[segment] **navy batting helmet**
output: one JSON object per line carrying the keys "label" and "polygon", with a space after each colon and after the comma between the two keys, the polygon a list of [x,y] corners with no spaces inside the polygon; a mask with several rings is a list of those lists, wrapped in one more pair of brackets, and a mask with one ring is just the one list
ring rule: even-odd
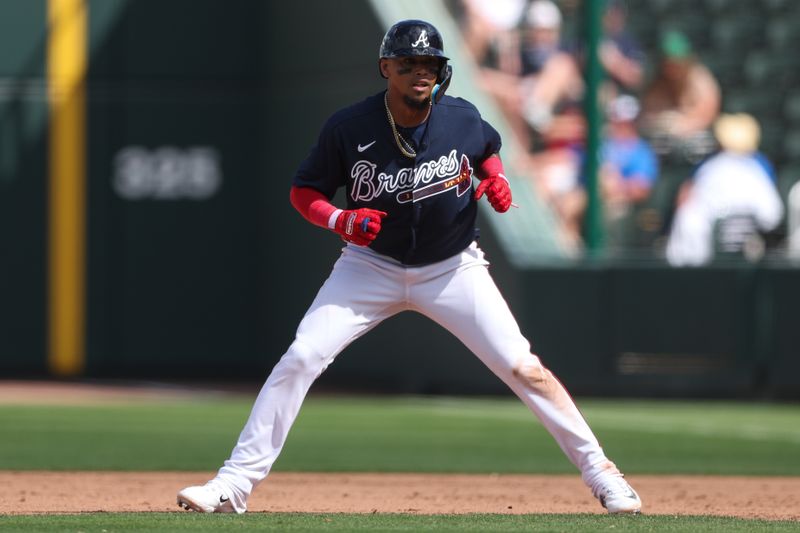
{"label": "navy batting helmet", "polygon": [[441,65],[439,79],[443,77],[448,57],[444,56],[442,36],[432,24],[424,21],[411,19],[401,21],[395,24],[386,32],[380,47],[379,58],[396,58],[412,56],[433,56],[439,58]]}

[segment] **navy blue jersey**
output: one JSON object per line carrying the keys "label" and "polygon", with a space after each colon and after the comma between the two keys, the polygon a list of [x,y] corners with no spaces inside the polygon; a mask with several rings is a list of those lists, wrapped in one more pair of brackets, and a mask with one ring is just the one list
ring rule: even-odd
{"label": "navy blue jersey", "polygon": [[477,211],[471,180],[473,171],[483,160],[500,150],[501,140],[496,130],[483,120],[475,107],[463,99],[446,96],[433,106],[428,120],[416,129],[403,129],[402,135],[413,144],[417,155],[414,159],[404,156],[397,147],[384,107],[384,93],[381,92],[334,114],[323,127],[317,143],[298,169],[292,185],[314,188],[332,199],[340,187],[346,187],[347,209],[367,207],[387,212],[380,232],[370,247],[378,253],[392,257],[407,265],[422,265],[442,260],[461,252],[478,236],[475,222]]}

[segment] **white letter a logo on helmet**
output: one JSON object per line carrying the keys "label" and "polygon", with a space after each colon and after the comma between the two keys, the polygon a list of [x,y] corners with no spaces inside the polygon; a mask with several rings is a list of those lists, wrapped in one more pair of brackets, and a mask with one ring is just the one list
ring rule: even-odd
{"label": "white letter a logo on helmet", "polygon": [[412,44],[413,47],[417,48],[420,44],[425,47],[429,47],[430,46],[428,42],[426,30],[422,30],[417,40],[413,43]]}

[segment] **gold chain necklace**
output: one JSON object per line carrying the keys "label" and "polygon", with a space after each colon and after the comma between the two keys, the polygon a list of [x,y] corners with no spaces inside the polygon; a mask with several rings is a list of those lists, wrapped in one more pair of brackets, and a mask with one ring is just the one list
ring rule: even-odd
{"label": "gold chain necklace", "polygon": [[[403,155],[406,157],[414,159],[417,155],[411,144],[403,138],[397,129],[396,125],[388,105],[388,91],[384,93],[384,102],[388,120],[392,130],[395,140],[397,146]],[[427,119],[430,113],[432,102],[429,102],[428,112],[425,118],[422,122],[424,123]]]}

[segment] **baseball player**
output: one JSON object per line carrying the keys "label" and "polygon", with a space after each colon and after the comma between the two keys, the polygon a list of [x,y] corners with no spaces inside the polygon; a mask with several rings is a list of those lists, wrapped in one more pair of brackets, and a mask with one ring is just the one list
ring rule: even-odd
{"label": "baseball player", "polygon": [[[566,390],[533,352],[488,272],[488,263],[476,241],[477,202],[485,196],[497,213],[506,213],[513,201],[498,153],[502,142],[498,134],[469,101],[444,95],[452,72],[444,53],[442,37],[434,26],[421,20],[404,20],[389,28],[380,47],[379,72],[387,81],[387,89],[334,114],[323,127],[316,144],[297,172],[290,192],[291,203],[307,221],[340,235],[346,243],[330,274],[299,325],[294,341],[273,369],[258,396],[231,456],[207,484],[183,489],[177,495],[178,504],[185,509],[206,512],[245,512],[249,494],[268,474],[280,451],[310,386],[345,347],[389,317],[403,311],[417,311],[446,327],[503,380],[548,429],[599,501],[612,513],[639,513],[641,500],[604,452]],[[346,190],[347,204],[344,210],[329,203],[341,186]],[[481,181],[473,191],[472,177]]]}

